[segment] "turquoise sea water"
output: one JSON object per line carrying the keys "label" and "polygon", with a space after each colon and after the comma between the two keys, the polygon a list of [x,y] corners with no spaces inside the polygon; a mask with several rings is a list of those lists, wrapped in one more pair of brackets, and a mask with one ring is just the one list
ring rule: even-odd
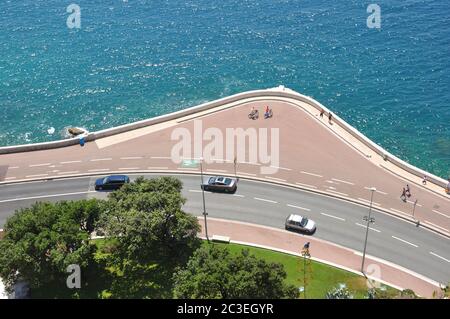
{"label": "turquoise sea water", "polygon": [[[392,0],[374,1],[341,0],[337,1],[319,0],[187,0],[0,0],[0,146],[61,139],[65,126],[81,126],[93,131],[170,112],[243,91],[284,85],[318,100],[376,142],[404,160],[443,177],[450,176],[450,18],[450,0]],[[374,2],[381,6],[382,21],[381,30],[366,27],[367,5]],[[81,30],[68,29],[66,7],[74,2],[81,7]],[[51,126],[57,130],[52,136],[47,131]]]}

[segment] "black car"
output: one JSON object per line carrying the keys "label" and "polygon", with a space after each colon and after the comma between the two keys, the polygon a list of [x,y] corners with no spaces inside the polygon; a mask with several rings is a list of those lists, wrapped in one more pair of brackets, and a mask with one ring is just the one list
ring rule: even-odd
{"label": "black car", "polygon": [[234,178],[219,176],[217,177],[210,177],[205,180],[201,186],[205,191],[216,191],[229,193],[233,193],[236,191],[237,187],[237,180]]}
{"label": "black car", "polygon": [[97,179],[95,183],[95,190],[116,190],[123,186],[125,184],[130,182],[130,180],[128,176],[124,175],[112,175],[103,178]]}

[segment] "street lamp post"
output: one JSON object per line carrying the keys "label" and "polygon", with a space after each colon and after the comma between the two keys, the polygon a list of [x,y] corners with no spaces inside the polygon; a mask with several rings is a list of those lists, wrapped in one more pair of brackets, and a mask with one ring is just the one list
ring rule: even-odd
{"label": "street lamp post", "polygon": [[200,160],[201,178],[201,186],[200,184],[202,191],[203,209],[204,222],[205,226],[205,233],[207,241],[209,242],[209,239],[207,225],[207,215],[205,201],[205,197],[203,183],[204,183],[203,176],[203,169],[202,165],[203,159],[201,156]]}
{"label": "street lamp post", "polygon": [[306,260],[307,256],[309,259],[310,255],[309,251],[310,243],[311,242],[306,242],[308,243],[305,243],[303,248],[301,252],[301,254],[303,257],[303,287],[304,299],[306,299],[306,285],[307,287],[306,278]]}
{"label": "street lamp post", "polygon": [[375,221],[375,219],[371,217],[371,213],[373,200],[373,196],[376,189],[377,188],[373,187],[370,189],[371,193],[371,197],[369,210],[369,214],[368,216],[364,216],[362,220],[367,221],[366,231],[364,247],[362,260],[361,271],[364,275],[364,267],[365,257],[367,245],[368,235],[369,227],[370,223],[374,223]]}

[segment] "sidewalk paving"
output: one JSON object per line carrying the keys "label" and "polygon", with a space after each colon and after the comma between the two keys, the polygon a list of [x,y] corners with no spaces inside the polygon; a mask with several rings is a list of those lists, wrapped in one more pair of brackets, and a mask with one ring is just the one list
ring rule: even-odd
{"label": "sidewalk paving", "polygon": [[[279,229],[247,223],[213,218],[208,218],[208,234],[211,239],[213,235],[225,236],[229,237],[232,242],[270,249],[300,256],[301,249],[306,242],[310,242],[310,252],[312,259],[321,262],[355,273],[361,274],[360,270],[362,259],[362,253],[319,239]],[[428,298],[433,298],[433,292],[441,293],[439,283],[399,266],[372,256],[366,255],[365,264],[365,271],[368,277],[398,289],[412,289],[417,295]],[[203,217],[198,217],[202,230],[200,236],[205,238]]]}

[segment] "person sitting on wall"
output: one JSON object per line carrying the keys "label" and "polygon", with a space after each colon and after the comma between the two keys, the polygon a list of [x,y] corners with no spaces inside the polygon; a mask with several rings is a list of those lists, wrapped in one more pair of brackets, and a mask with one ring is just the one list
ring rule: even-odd
{"label": "person sitting on wall", "polygon": [[448,183],[446,189],[445,188],[446,193],[450,195],[450,180],[449,178]]}
{"label": "person sitting on wall", "polygon": [[273,112],[272,109],[269,109],[269,106],[266,106],[265,114],[264,115],[265,119],[270,118],[273,116]]}
{"label": "person sitting on wall", "polygon": [[257,109],[254,108],[256,107],[252,107],[252,109],[249,115],[248,114],[249,119],[255,120],[258,119],[259,115],[259,113]]}

